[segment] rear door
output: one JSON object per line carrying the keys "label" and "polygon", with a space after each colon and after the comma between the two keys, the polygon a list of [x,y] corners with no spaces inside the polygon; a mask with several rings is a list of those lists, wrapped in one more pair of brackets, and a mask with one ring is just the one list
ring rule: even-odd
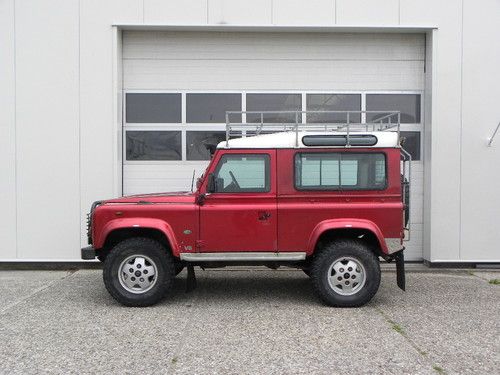
{"label": "rear door", "polygon": [[216,192],[207,195],[205,202],[200,208],[200,252],[271,252],[277,250],[277,215],[275,162],[276,150],[254,150],[250,152],[238,150],[227,150],[217,155],[212,172],[215,178]]}

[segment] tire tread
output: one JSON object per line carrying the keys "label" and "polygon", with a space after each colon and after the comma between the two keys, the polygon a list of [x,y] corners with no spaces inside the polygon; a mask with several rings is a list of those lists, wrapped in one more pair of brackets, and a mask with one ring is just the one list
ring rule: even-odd
{"label": "tire tread", "polygon": [[[117,301],[125,306],[134,307],[143,307],[152,305],[163,299],[172,286],[175,273],[173,258],[170,252],[159,242],[150,238],[144,237],[134,237],[122,241],[113,247],[107,256],[104,264],[103,275],[103,280],[106,288],[110,295]],[[153,252],[160,260],[160,264],[156,267],[162,267],[165,273],[165,277],[162,283],[155,285],[153,293],[147,292],[148,296],[139,294],[134,296],[126,297],[120,293],[113,284],[114,278],[112,270],[114,264],[124,252],[131,247],[139,249],[146,249]]]}
{"label": "tire tread", "polygon": [[[380,267],[378,259],[375,255],[362,241],[350,239],[339,239],[329,243],[314,256],[311,267],[311,276],[313,287],[316,293],[325,304],[335,307],[359,307],[369,302],[377,292],[380,282]],[[365,285],[361,291],[352,296],[343,296],[334,292],[325,282],[322,268],[324,268],[326,263],[330,264],[334,257],[352,256],[361,257],[368,277],[372,274],[373,280],[366,280],[368,287]]]}

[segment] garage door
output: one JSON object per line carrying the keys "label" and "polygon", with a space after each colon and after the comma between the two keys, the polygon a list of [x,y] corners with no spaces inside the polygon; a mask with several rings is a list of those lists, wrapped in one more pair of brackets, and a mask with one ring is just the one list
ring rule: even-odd
{"label": "garage door", "polygon": [[209,156],[204,144],[224,138],[224,113],[228,110],[402,110],[402,134],[413,156],[412,222],[412,239],[408,245],[407,258],[415,260],[422,259],[422,227],[423,167],[420,157],[422,153],[425,39],[423,34],[266,33],[171,32],[126,31],[123,35],[124,137],[123,193],[128,194],[191,189],[193,174],[197,176],[204,172]]}

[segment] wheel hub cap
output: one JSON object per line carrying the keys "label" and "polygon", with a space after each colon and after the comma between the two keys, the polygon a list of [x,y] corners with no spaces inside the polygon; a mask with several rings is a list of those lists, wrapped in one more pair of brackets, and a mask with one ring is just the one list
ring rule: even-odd
{"label": "wheel hub cap", "polygon": [[353,295],[363,288],[366,280],[366,272],[362,264],[356,259],[349,257],[343,257],[334,261],[329,268],[328,273],[328,281],[331,288],[337,293],[343,295]]}
{"label": "wheel hub cap", "polygon": [[156,265],[149,257],[142,255],[132,255],[125,259],[120,265],[118,272],[118,278],[123,288],[132,293],[137,294],[141,294],[146,292],[152,288],[156,284],[157,278],[157,269]]}

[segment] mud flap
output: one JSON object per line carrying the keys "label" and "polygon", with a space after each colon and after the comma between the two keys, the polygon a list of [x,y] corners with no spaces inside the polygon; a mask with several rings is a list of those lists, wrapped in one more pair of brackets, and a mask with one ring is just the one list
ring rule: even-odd
{"label": "mud flap", "polygon": [[186,293],[188,293],[196,289],[197,283],[193,265],[188,265],[187,268],[187,278],[186,289]]}
{"label": "mud flap", "polygon": [[405,252],[401,251],[399,253],[395,254],[396,270],[397,282],[398,287],[404,291],[405,291],[405,272],[404,257],[404,253]]}

